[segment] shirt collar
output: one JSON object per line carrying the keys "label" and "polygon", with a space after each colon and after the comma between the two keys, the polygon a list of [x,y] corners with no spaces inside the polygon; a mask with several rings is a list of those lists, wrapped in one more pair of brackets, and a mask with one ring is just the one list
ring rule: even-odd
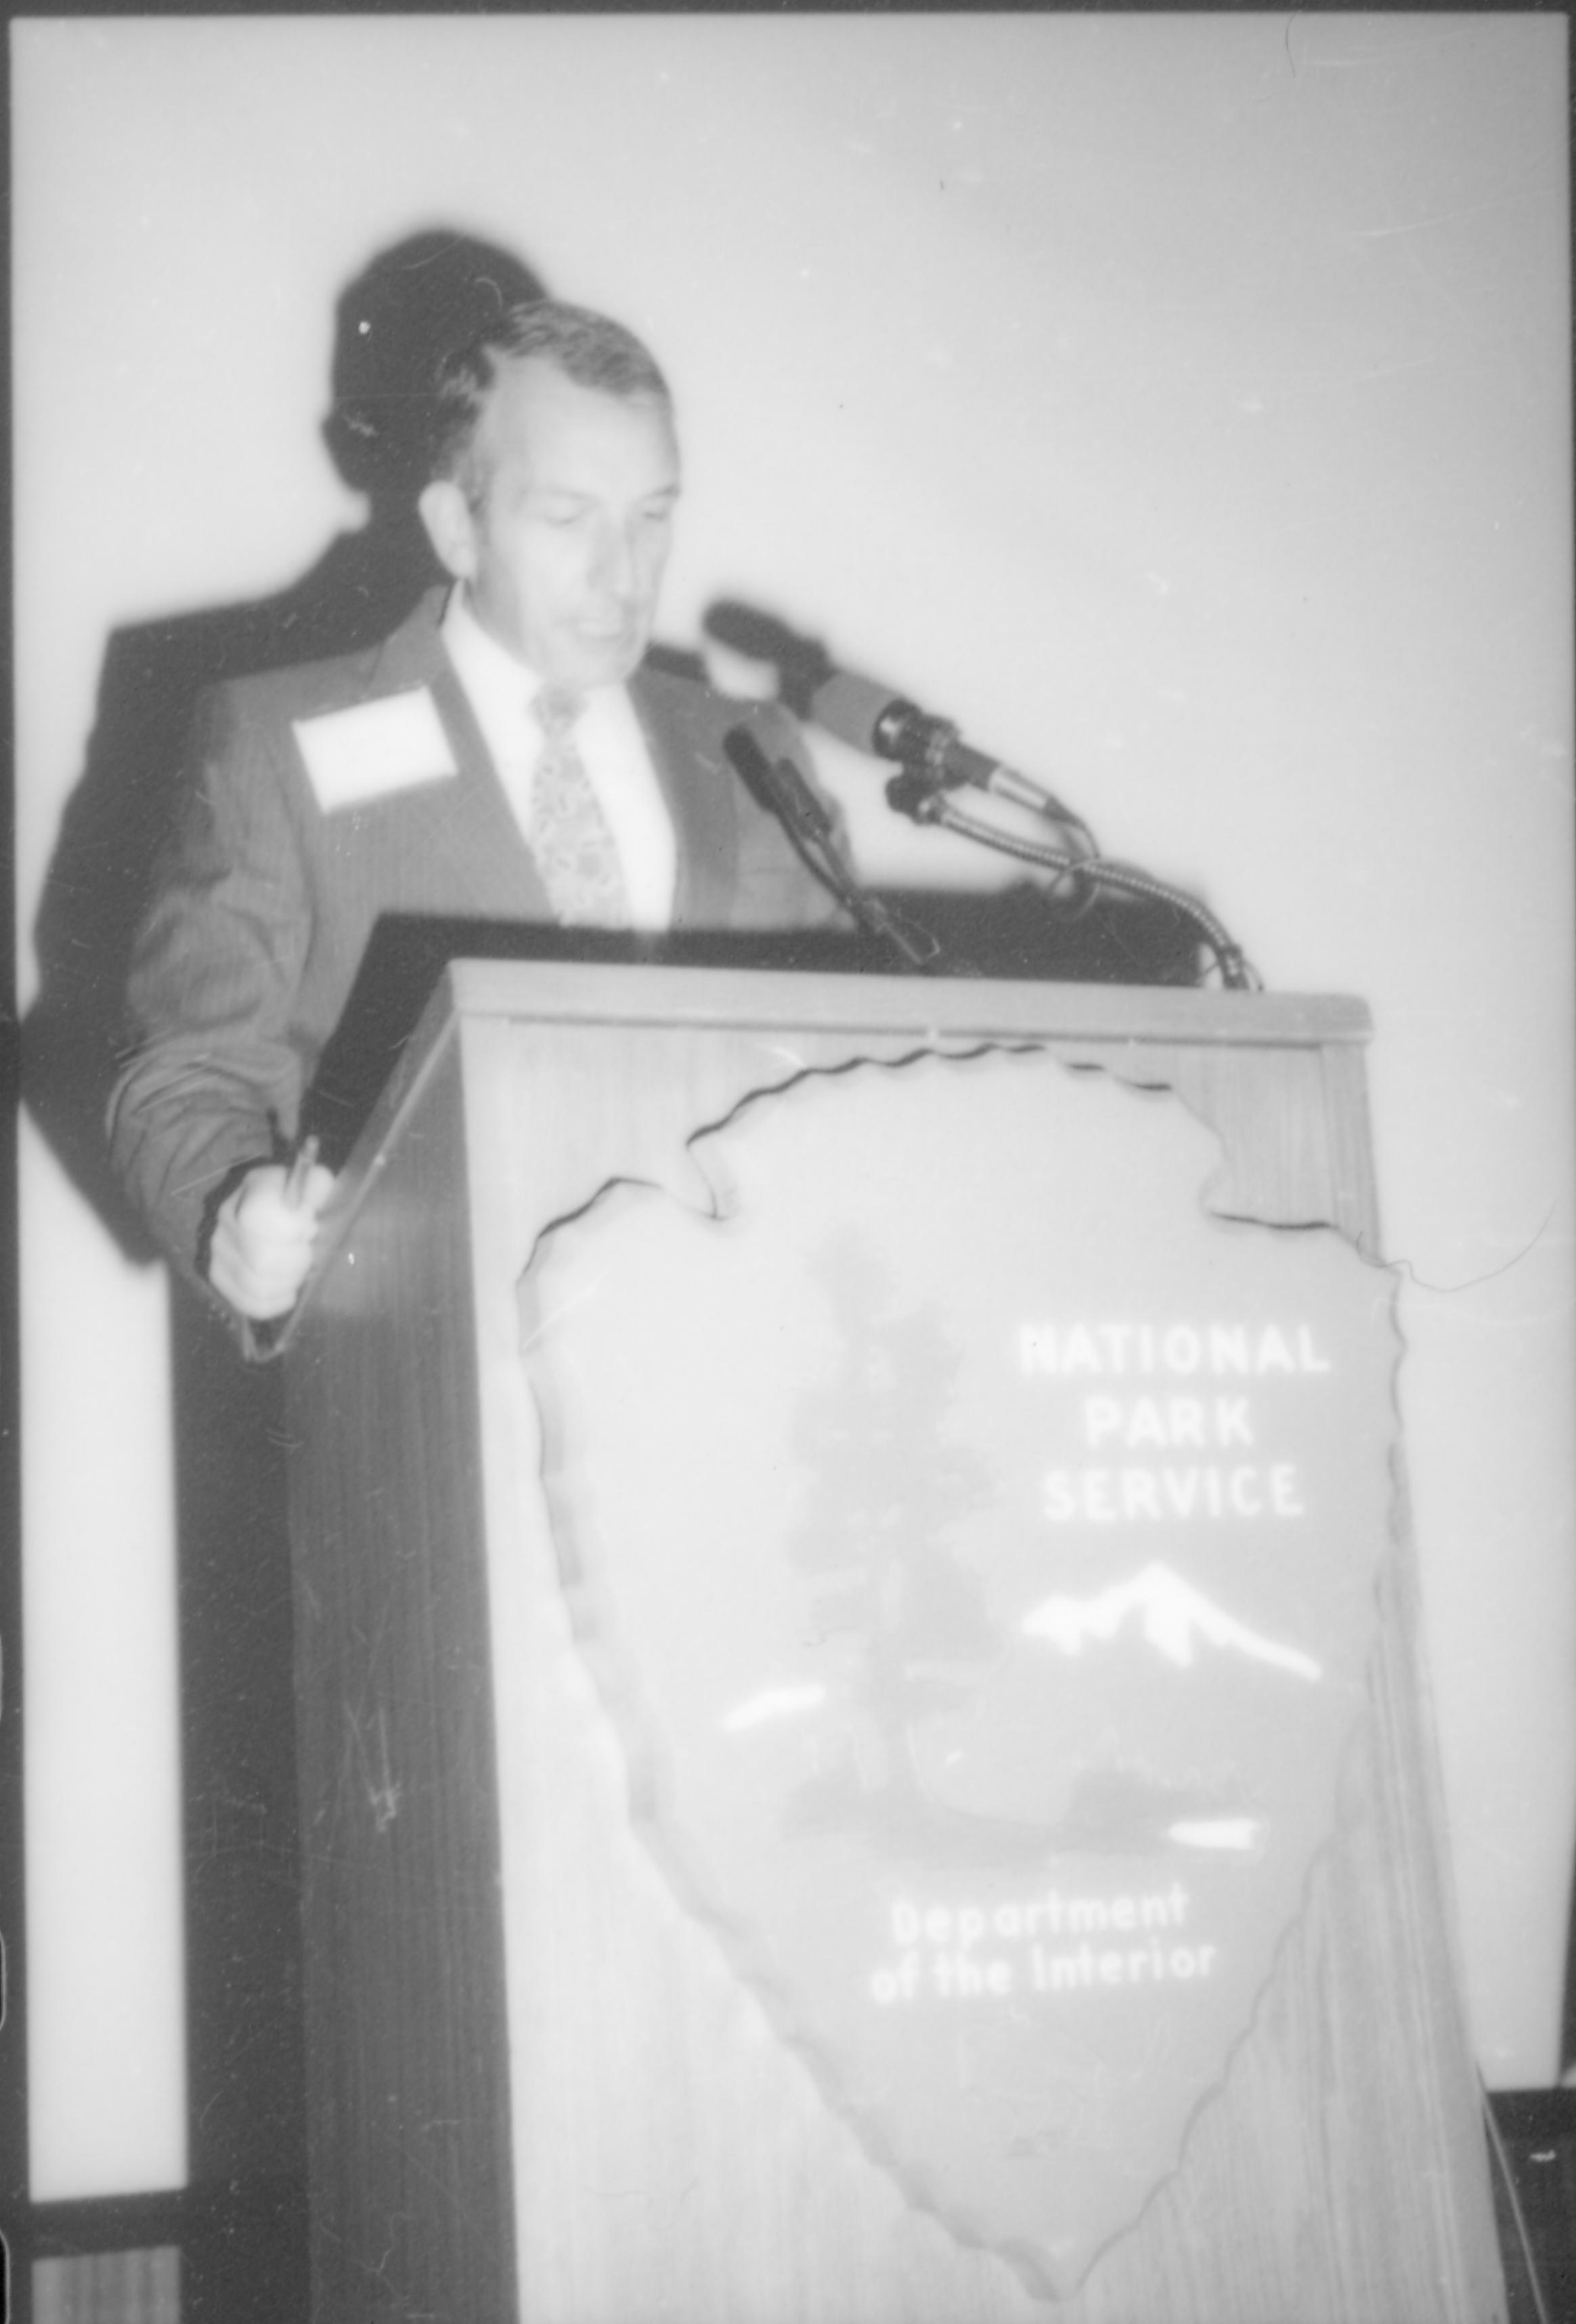
{"label": "shirt collar", "polygon": [[463,582],[451,590],[439,629],[444,645],[485,728],[500,721],[507,727],[517,725],[523,709],[533,702],[543,683],[539,674],[507,650],[481,625],[471,606]]}
{"label": "shirt collar", "polygon": [[[484,629],[475,614],[464,583],[457,581],[450,592],[440,623],[441,638],[475,702],[478,698],[500,715],[516,719],[522,706],[531,704],[546,682],[536,670],[512,654]],[[576,690],[589,709],[606,698],[622,698],[625,689],[621,683]]]}

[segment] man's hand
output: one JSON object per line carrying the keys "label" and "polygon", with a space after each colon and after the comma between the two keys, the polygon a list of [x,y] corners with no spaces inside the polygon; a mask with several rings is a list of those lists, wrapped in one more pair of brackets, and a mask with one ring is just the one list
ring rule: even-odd
{"label": "man's hand", "polygon": [[302,1175],[276,1163],[251,1168],[217,1212],[207,1270],[210,1283],[242,1315],[253,1321],[267,1321],[285,1315],[296,1303],[309,1271],[320,1216],[336,1184],[334,1173],[315,1163]]}

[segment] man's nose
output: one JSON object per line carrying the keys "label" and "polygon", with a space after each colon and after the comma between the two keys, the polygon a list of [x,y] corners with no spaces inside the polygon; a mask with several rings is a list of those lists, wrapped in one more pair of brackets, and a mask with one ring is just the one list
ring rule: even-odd
{"label": "man's nose", "polygon": [[625,602],[636,594],[640,566],[633,530],[613,522],[604,527],[599,534],[593,574],[594,585],[608,595]]}

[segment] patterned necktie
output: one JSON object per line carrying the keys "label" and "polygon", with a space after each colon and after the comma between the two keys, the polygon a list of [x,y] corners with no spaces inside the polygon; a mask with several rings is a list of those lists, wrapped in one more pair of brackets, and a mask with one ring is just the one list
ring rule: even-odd
{"label": "patterned necktie", "polygon": [[564,925],[622,927],[631,925],[630,906],[613,835],[592,787],[571,730],[585,706],[578,696],[561,688],[543,687],[531,706],[545,739],[534,772],[528,839],[557,920]]}

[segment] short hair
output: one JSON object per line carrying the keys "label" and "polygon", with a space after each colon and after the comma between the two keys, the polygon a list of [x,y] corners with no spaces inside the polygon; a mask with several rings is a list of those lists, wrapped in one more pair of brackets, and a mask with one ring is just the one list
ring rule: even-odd
{"label": "short hair", "polygon": [[673,404],[667,381],[648,349],[633,333],[608,317],[564,302],[545,300],[517,303],[438,363],[434,380],[429,475],[458,483],[475,506],[486,484],[476,454],[476,438],[491,392],[504,364],[535,358],[553,363],[576,384],[619,398],[657,403],[670,418]]}

